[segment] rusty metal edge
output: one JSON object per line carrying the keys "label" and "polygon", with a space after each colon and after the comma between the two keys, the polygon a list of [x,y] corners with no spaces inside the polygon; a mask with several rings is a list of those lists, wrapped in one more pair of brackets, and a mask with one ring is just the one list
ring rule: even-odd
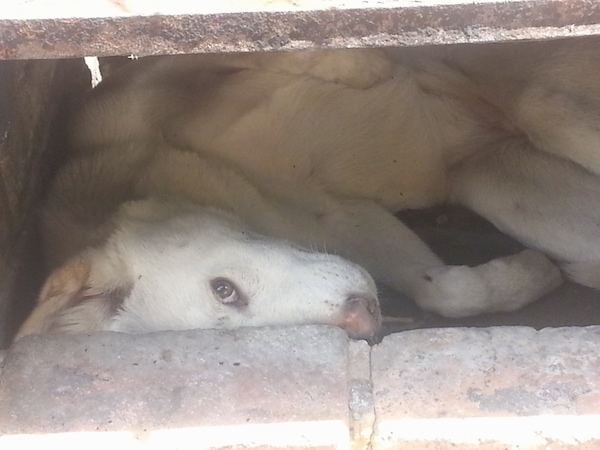
{"label": "rusty metal edge", "polygon": [[159,15],[106,18],[19,20],[0,20],[0,59],[64,58],[85,56],[138,55],[214,52],[292,50],[297,49],[385,46],[399,46],[537,39],[600,34],[600,2],[593,0],[525,0],[521,1],[428,6],[412,6],[391,8],[345,9],[292,12],[256,12],[201,15]]}

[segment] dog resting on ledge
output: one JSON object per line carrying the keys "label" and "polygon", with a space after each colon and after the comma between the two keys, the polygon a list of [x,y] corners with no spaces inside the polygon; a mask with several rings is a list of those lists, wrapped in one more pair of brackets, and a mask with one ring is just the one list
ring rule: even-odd
{"label": "dog resting on ledge", "polygon": [[[381,322],[374,279],[411,297],[420,307],[452,318],[520,308],[559,286],[563,276],[590,287],[600,286],[600,41],[589,39],[523,43],[382,50],[372,49],[278,53],[150,57],[131,63],[102,82],[72,122],[69,160],[60,170],[45,200],[42,217],[45,256],[50,273],[34,311],[17,336],[40,333],[112,331],[139,332],[156,330],[315,323],[339,325],[355,338],[372,339]],[[393,214],[404,209],[423,208],[445,203],[467,206],[530,248],[474,267],[446,265]]]}

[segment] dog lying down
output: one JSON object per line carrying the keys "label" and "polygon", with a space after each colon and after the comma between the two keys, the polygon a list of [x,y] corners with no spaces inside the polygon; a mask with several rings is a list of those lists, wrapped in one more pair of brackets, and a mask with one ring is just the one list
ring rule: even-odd
{"label": "dog lying down", "polygon": [[[564,276],[587,286],[600,288],[600,42],[593,40],[562,41],[395,50],[355,50],[236,55],[199,55],[147,58],[134,62],[101,83],[73,122],[69,161],[60,171],[46,199],[42,215],[46,258],[51,272],[33,312],[17,336],[39,333],[113,331],[138,332],[156,330],[315,323],[339,325],[354,338],[373,338],[381,322],[374,279],[412,297],[420,307],[452,318],[520,308],[557,287]],[[528,250],[474,267],[445,265],[417,236],[392,215],[398,210],[429,207],[443,202],[467,206],[528,246]]]}

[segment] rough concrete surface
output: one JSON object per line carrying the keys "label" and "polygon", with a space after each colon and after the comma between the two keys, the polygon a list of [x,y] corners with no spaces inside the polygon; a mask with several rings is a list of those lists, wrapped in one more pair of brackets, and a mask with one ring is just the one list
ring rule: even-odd
{"label": "rough concrete surface", "polygon": [[377,421],[375,449],[420,448],[436,448],[436,442],[445,442],[463,448],[561,448],[565,445],[591,444],[600,445],[600,327],[546,329],[538,331],[528,327],[494,327],[475,329],[443,329],[417,330],[388,336],[372,353],[372,373]]}
{"label": "rough concrete surface", "polygon": [[37,58],[60,58],[90,55],[102,56],[134,54],[138,56],[154,54],[237,51],[267,51],[321,48],[405,46],[556,38],[600,34],[600,4],[594,0],[408,0],[230,0],[192,2],[185,0],[89,0],[85,2],[58,0],[13,1],[10,7],[0,11],[0,59]]}
{"label": "rough concrete surface", "polygon": [[0,448],[24,445],[22,434],[45,434],[54,439],[69,431],[80,435],[62,436],[70,449],[80,446],[79,438],[93,432],[93,437],[83,441],[93,444],[99,440],[117,444],[159,446],[167,440],[170,448],[218,448],[238,444],[253,446],[336,447],[347,441],[348,418],[347,385],[347,337],[342,330],[331,327],[303,327],[286,329],[244,329],[233,332],[210,331],[170,332],[145,335],[127,335],[112,333],[73,337],[25,338],[12,348],[5,360],[0,393],[0,429],[10,437],[0,438]]}
{"label": "rough concrete surface", "polygon": [[0,449],[9,450],[35,446],[59,446],[63,449],[117,448],[206,449],[235,448],[439,449],[453,448],[518,449],[598,449],[600,440],[600,327],[546,329],[539,331],[526,327],[465,328],[413,330],[388,336],[376,347],[350,340],[340,328],[320,326],[306,326],[222,331],[165,332],[143,335],[104,333],[91,336],[25,337],[6,352],[0,379]]}

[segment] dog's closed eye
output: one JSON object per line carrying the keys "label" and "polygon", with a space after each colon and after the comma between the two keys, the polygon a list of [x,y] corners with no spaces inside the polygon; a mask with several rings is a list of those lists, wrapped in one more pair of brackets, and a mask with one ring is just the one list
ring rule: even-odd
{"label": "dog's closed eye", "polygon": [[216,278],[211,281],[211,287],[220,302],[227,305],[239,307],[248,305],[248,299],[244,296],[233,282],[225,278]]}

